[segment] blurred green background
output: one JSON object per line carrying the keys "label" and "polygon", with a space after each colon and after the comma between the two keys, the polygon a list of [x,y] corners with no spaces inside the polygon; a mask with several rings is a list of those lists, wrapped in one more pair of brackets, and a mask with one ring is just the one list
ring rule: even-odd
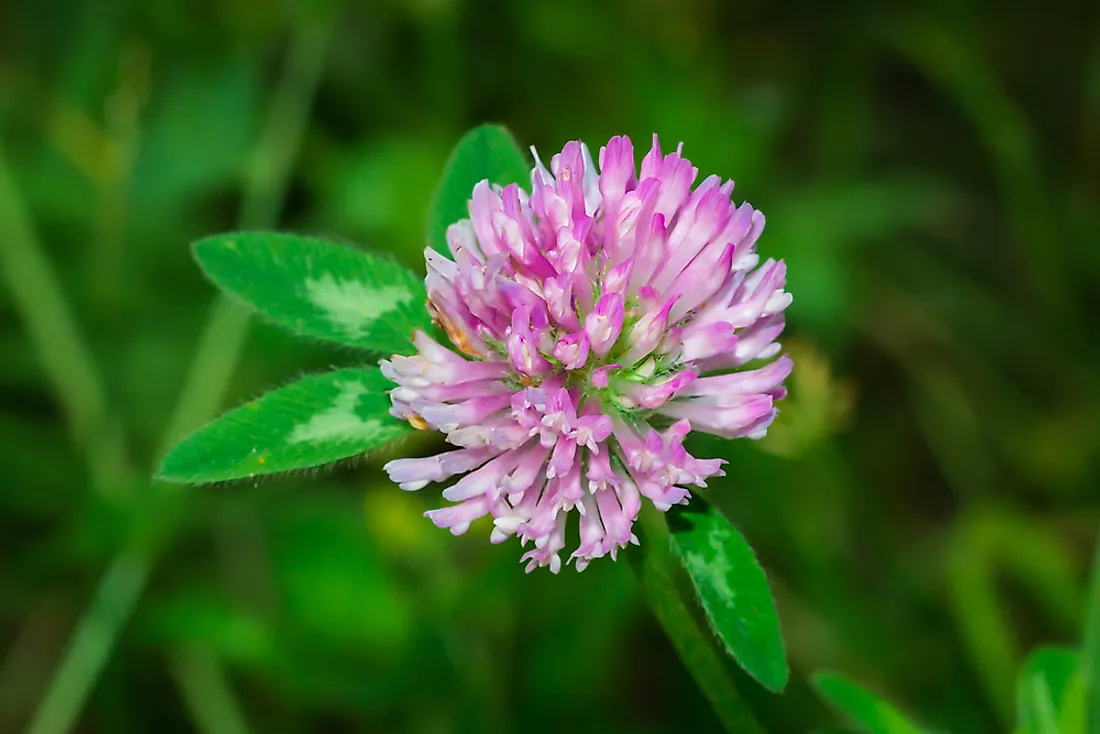
{"label": "blurred green background", "polygon": [[597,562],[585,573],[523,575],[516,545],[490,546],[484,527],[456,540],[420,516],[439,496],[399,492],[378,470],[384,455],[349,466],[259,483],[195,489],[152,486],[147,479],[164,444],[228,407],[311,370],[356,363],[357,354],[301,341],[219,305],[188,255],[191,239],[237,227],[275,227],[362,243],[420,270],[427,201],[451,145],[474,123],[497,120],[548,153],[579,136],[596,148],[614,133],[679,142],[702,172],[726,175],[770,220],[760,250],[787,261],[793,302],[785,343],[797,363],[783,415],[761,444],[700,441],[695,452],[731,460],[712,495],[754,544],[774,584],[795,680],[782,698],[750,688],[761,716],[776,732],[802,732],[834,721],[803,682],[822,665],[847,672],[935,726],[962,734],[1009,730],[1016,665],[1035,642],[1075,642],[1082,614],[1086,568],[1100,515],[1100,339],[1100,5],[1062,0],[1043,6],[962,0],[894,10],[875,2],[817,2],[400,0],[309,4],[199,0],[8,0],[0,5],[0,639],[0,731],[79,732],[710,732],[719,726],[646,608],[628,563]]}

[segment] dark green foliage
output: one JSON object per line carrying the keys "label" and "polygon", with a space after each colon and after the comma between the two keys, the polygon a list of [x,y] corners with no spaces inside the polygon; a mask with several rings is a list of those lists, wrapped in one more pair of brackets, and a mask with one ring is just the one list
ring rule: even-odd
{"label": "dark green foliage", "polygon": [[[1090,3],[863,5],[733,3],[425,2],[342,4],[316,93],[273,99],[297,29],[338,3],[92,1],[68,4],[14,0],[0,5],[0,619],[0,732],[24,730],[112,558],[130,546],[155,548],[156,566],[80,709],[79,732],[195,731],[231,694],[253,731],[598,732],[714,731],[720,724],[647,609],[632,575],[605,560],[578,574],[524,576],[514,548],[489,545],[483,525],[456,540],[421,517],[439,495],[397,491],[378,470],[390,452],[322,474],[171,492],[179,505],[152,502],[149,483],[214,290],[192,261],[189,242],[238,227],[242,191],[276,187],[281,215],[247,225],[357,243],[421,273],[426,211],[452,145],[471,125],[494,119],[547,157],[576,136],[594,145],[625,132],[644,150],[651,132],[684,149],[703,174],[722,174],[769,217],[760,253],[787,260],[794,300],[785,344],[798,363],[778,422],[762,443],[700,440],[690,451],[731,461],[707,495],[751,542],[774,590],[792,677],[782,696],[744,685],[744,696],[774,732],[806,732],[834,720],[805,683],[809,670],[835,668],[892,695],[924,723],[955,734],[1010,731],[1016,722],[1017,677],[1035,640],[1079,641],[1085,616],[1086,572],[1100,519],[1100,342],[1094,334],[1100,276],[1100,38]],[[303,374],[360,366],[373,355],[298,338],[259,320],[245,341],[228,327],[208,335],[220,353],[241,347],[218,410],[231,408]],[[289,167],[253,155],[265,137],[302,139]],[[434,438],[416,432],[401,452],[434,452]],[[1100,625],[1092,621],[1087,656],[1096,661]],[[77,328],[86,349],[68,349],[69,326]]]}

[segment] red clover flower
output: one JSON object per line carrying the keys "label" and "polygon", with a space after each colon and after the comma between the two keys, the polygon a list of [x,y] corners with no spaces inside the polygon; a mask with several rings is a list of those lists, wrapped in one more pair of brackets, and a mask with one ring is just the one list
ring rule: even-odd
{"label": "red clover flower", "polygon": [[499,188],[483,181],[473,189],[469,218],[450,226],[446,236],[452,258],[426,249],[428,307],[452,344],[442,345],[420,330],[415,335],[416,357],[395,356],[380,364],[386,377],[398,384],[391,392],[392,413],[419,428],[440,431],[455,448],[431,457],[391,460],[384,469],[406,491],[463,475],[441,494],[452,505],[426,513],[439,526],[461,535],[480,517],[493,517],[493,543],[517,535],[526,547],[527,571],[543,565],[558,573],[571,509],[579,515],[579,544],[569,557],[579,569],[638,540],[631,529],[645,497],[661,511],[689,502],[689,485],[705,487],[707,478],[723,475],[721,459],[698,459],[682,445],[691,429],[728,438],[761,438],[774,418],[792,363],[777,343],[791,297],[785,290],[785,264],[771,259],[761,262],[754,249],[765,218],[748,204],[732,204],[733,182],[710,176],[692,190],[698,171],[680,152],[663,155],[656,138],[636,174],[632,142],[626,136],[612,138],[600,152],[598,170],[585,144],[570,141],[546,168],[536,154],[529,193],[514,184]]}

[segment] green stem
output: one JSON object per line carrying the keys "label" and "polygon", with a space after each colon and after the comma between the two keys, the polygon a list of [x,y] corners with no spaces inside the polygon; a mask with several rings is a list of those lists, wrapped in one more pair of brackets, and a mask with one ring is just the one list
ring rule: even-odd
{"label": "green stem", "polygon": [[997,601],[994,579],[995,562],[988,536],[988,524],[969,518],[961,518],[952,534],[948,550],[946,571],[948,598],[963,645],[988,699],[1004,724],[1014,718],[1013,694],[1020,653],[1010,627],[1002,615]]}
{"label": "green stem", "polygon": [[55,273],[42,248],[21,196],[5,162],[3,151],[0,147],[0,269],[16,307],[25,323],[27,333],[42,369],[52,385],[74,442],[85,451],[91,485],[99,494],[110,495],[126,488],[128,471],[123,435],[119,425],[109,422],[104,384]]}
{"label": "green stem", "polygon": [[1015,718],[1016,672],[1022,656],[1008,615],[998,600],[997,579],[1003,577],[1012,579],[1027,591],[1051,618],[1068,628],[1076,625],[1083,602],[1070,555],[1056,534],[1027,523],[1010,511],[994,506],[986,506],[958,518],[950,543],[946,569],[950,601],[956,621],[975,670],[989,698],[1007,726]]}
{"label": "green stem", "polygon": [[643,540],[644,553],[629,553],[652,610],[668,636],[682,662],[694,678],[725,729],[734,734],[764,734],[764,729],[740,694],[709,634],[701,628],[684,602],[675,581],[679,566],[670,548],[668,531],[664,516],[656,512],[643,511],[640,515],[645,536]]}
{"label": "green stem", "polygon": [[184,649],[172,655],[172,671],[181,691],[185,704],[190,711],[196,729],[203,734],[248,734],[251,730],[238,704],[227,679],[214,654],[206,649]]}
{"label": "green stem", "polygon": [[94,599],[75,630],[64,659],[53,677],[49,689],[28,729],[26,734],[51,734],[70,731],[95,681],[109,657],[117,636],[139,598],[148,578],[150,565],[145,557],[129,552],[118,555],[108,567],[100,582]]}
{"label": "green stem", "polygon": [[[152,550],[141,545],[141,550],[124,549],[112,563],[96,591],[91,606],[76,631],[28,730],[28,734],[63,734],[71,730],[94,683],[107,660],[117,634],[129,618],[143,592],[154,561]],[[321,76],[335,17],[315,25],[300,23],[292,40],[292,48],[270,112],[268,125],[258,144],[249,176],[240,218],[241,226],[274,226],[284,195],[291,164],[299,148],[314,91]],[[248,315],[219,296],[212,309],[167,432],[165,444],[210,417],[219,406],[247,334]],[[160,511],[159,502],[148,503],[145,512]],[[160,488],[158,495],[165,498],[175,495]]]}

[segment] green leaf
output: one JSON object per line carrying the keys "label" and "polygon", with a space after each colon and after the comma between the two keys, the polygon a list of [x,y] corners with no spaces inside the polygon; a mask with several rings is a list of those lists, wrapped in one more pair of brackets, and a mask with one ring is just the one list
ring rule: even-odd
{"label": "green leaf", "polygon": [[921,734],[923,730],[890,705],[862,688],[851,680],[838,674],[826,671],[820,671],[810,680],[823,699],[858,726],[860,731],[866,734]]}
{"label": "green leaf", "polygon": [[466,133],[453,150],[446,164],[443,175],[432,199],[427,228],[428,245],[441,250],[445,248],[447,227],[469,216],[468,205],[474,186],[486,178],[492,183],[502,185],[517,183],[526,188],[529,183],[531,167],[526,157],[506,128],[499,125],[482,125]]}
{"label": "green leaf", "polygon": [[415,328],[431,329],[431,321],[425,306],[426,293],[422,282],[412,273],[392,261],[353,248],[313,238],[268,232],[242,233],[217,235],[197,241],[193,246],[195,258],[209,278],[221,289],[235,296],[279,324],[299,334],[387,354],[411,352],[410,336]]}
{"label": "green leaf", "polygon": [[778,618],[766,576],[747,541],[715,507],[698,499],[688,506],[678,506],[669,512],[668,522],[673,547],[694,586],[709,622],[729,653],[747,672],[768,689],[777,692],[785,688],[789,675]]}
{"label": "green leaf", "polygon": [[726,731],[736,734],[763,734],[764,730],[756,719],[752,710],[741,694],[714,639],[697,622],[678,589],[677,578],[682,573],[678,560],[674,557],[665,515],[650,506],[640,512],[642,541],[639,548],[628,551],[627,557],[643,586],[647,601],[668,636],[683,664],[695,679]]}
{"label": "green leaf", "polygon": [[159,479],[185,483],[218,482],[317,466],[363,454],[411,432],[409,426],[389,415],[390,401],[386,391],[393,385],[375,368],[339,370],[307,377],[232,410],[181,441],[165,457],[158,473]]}
{"label": "green leaf", "polygon": [[1100,734],[1100,540],[1098,540],[1093,563],[1084,635],[1083,652],[1081,659],[1081,677],[1085,698],[1088,702],[1087,719],[1089,734]]}
{"label": "green leaf", "polygon": [[[1061,723],[1072,686],[1071,683],[1079,667],[1080,656],[1078,652],[1067,648],[1045,646],[1037,649],[1028,657],[1020,674],[1017,685],[1017,703],[1018,723],[1020,730],[1026,734],[1084,734],[1084,728],[1080,724],[1072,728],[1064,728]],[[1067,717],[1066,722],[1067,726],[1071,723]]]}

